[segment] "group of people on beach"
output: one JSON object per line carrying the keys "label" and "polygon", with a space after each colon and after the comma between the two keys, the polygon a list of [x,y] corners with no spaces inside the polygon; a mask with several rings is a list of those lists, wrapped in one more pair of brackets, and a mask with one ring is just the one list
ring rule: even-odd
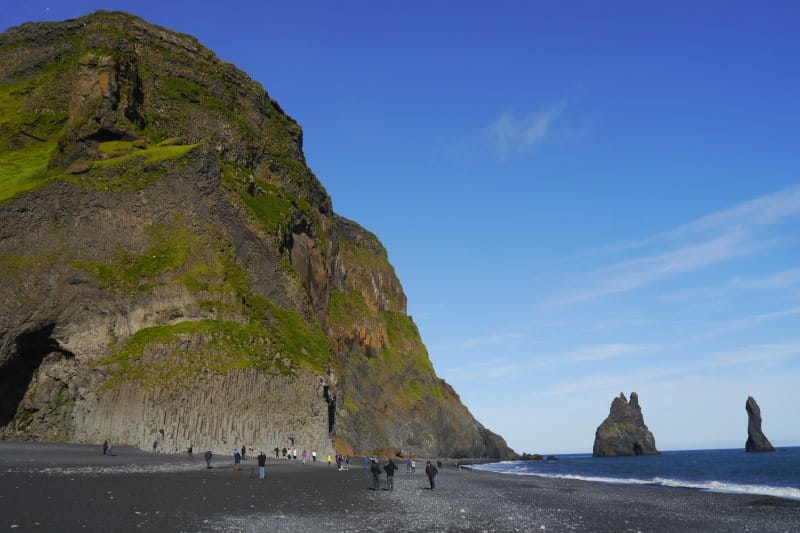
{"label": "group of people on beach", "polygon": [[[373,485],[372,490],[376,491],[380,490],[380,481],[382,470],[386,475],[386,490],[390,491],[394,491],[394,474],[399,468],[392,458],[387,459],[386,463],[382,468],[378,459],[374,457],[365,457],[365,468],[367,465],[372,476]],[[425,471],[428,478],[431,490],[435,490],[435,477],[438,473],[438,468],[433,465],[431,461],[427,461]],[[414,473],[416,460],[411,459],[406,460],[407,473]],[[441,460],[436,462],[441,468]]]}

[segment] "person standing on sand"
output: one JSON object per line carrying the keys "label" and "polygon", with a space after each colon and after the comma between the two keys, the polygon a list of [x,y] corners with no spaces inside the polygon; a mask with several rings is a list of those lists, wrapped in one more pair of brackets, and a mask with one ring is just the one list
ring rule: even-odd
{"label": "person standing on sand", "polygon": [[102,452],[104,456],[107,455],[108,445],[108,440],[105,440],[102,446]]}
{"label": "person standing on sand", "polygon": [[415,472],[416,465],[416,461],[413,457],[411,460],[411,471],[413,475]]}
{"label": "person standing on sand", "polygon": [[380,488],[380,481],[381,469],[377,459],[373,459],[371,465],[370,470],[372,475],[373,483],[373,491],[378,491]]}
{"label": "person standing on sand", "polygon": [[244,444],[241,449],[241,457],[244,461],[246,454],[246,448]]}
{"label": "person standing on sand", "polygon": [[301,458],[302,464],[306,464],[307,460],[307,454],[306,450],[303,450],[301,454]]}
{"label": "person standing on sand", "polygon": [[234,467],[236,471],[240,470],[241,456],[238,450],[235,450],[234,457]]}
{"label": "person standing on sand", "polygon": [[316,450],[312,450],[311,456],[312,458],[312,462],[316,462],[317,460],[317,454]]}
{"label": "person standing on sand", "polygon": [[207,469],[212,469],[211,462],[213,455],[210,449],[204,454],[205,459],[207,463]]}
{"label": "person standing on sand", "polygon": [[277,445],[274,449],[275,453],[275,458],[278,459],[279,459],[280,454],[280,450],[278,446]]}
{"label": "person standing on sand", "polygon": [[266,458],[267,458],[263,451],[261,451],[257,458],[258,462],[259,472],[259,477],[260,479],[264,479],[265,475],[265,470]]}
{"label": "person standing on sand", "polygon": [[327,460],[328,466],[331,466],[332,461],[332,457],[330,453],[328,453],[326,458]]}
{"label": "person standing on sand", "polygon": [[430,485],[430,489],[432,492],[435,488],[435,477],[438,472],[437,468],[429,461],[427,461],[425,469],[427,475],[429,480]]}
{"label": "person standing on sand", "polygon": [[158,445],[158,443],[157,439],[153,441],[152,449],[153,453],[155,453],[157,449]]}
{"label": "person standing on sand", "polygon": [[387,477],[387,490],[392,491],[394,490],[393,483],[394,473],[397,469],[396,465],[390,457],[387,464],[384,467]]}
{"label": "person standing on sand", "polygon": [[188,451],[188,455],[191,460],[193,457],[193,447],[194,446],[190,445],[187,451]]}
{"label": "person standing on sand", "polygon": [[407,459],[405,463],[406,467],[406,472],[409,473],[411,472],[411,458]]}

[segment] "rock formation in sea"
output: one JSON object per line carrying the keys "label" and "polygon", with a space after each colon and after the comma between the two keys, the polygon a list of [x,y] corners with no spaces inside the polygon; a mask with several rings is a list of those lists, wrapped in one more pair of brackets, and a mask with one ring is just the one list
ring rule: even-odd
{"label": "rock formation in sea", "polygon": [[768,452],[775,451],[773,446],[764,434],[761,427],[762,423],[761,412],[757,403],[753,397],[748,396],[745,407],[748,415],[748,438],[746,442],[745,448],[747,452]]}
{"label": "rock formation in sea", "polygon": [[335,213],[326,190],[305,163],[301,129],[256,82],[187,35],[170,31],[124,13],[99,12],[72,21],[19,25],[0,36],[0,438],[126,444],[148,448],[155,439],[165,451],[210,449],[226,453],[233,445],[288,446],[345,452],[504,457],[510,452],[504,440],[476,421],[451,387],[436,375],[414,322],[406,312],[406,296],[377,236]]}
{"label": "rock formation in sea", "polygon": [[644,455],[655,455],[659,453],[656,447],[654,436],[644,423],[642,412],[638,402],[638,396],[636,392],[631,392],[629,403],[623,392],[612,401],[609,415],[597,429],[593,449],[593,457],[600,457]]}

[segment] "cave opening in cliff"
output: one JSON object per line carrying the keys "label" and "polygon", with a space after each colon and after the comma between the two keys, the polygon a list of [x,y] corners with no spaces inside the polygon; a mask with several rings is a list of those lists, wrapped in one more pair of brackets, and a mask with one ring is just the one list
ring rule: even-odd
{"label": "cave opening in cliff", "polygon": [[15,340],[16,352],[0,370],[0,427],[8,425],[13,419],[34,375],[47,355],[55,352],[72,358],[73,354],[63,349],[51,336],[56,324],[49,324],[40,328],[19,335]]}
{"label": "cave opening in cliff", "polygon": [[326,385],[323,389],[323,395],[327,403],[328,409],[328,431],[330,434],[334,434],[335,426],[335,419],[336,401],[334,396],[330,392],[330,387]]}

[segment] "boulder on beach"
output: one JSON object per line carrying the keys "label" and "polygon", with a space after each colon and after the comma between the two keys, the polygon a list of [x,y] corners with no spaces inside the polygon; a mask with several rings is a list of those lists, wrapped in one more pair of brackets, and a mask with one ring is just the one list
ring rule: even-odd
{"label": "boulder on beach", "polygon": [[656,455],[660,453],[656,448],[654,436],[644,422],[636,391],[630,394],[630,403],[622,393],[612,401],[609,415],[597,429],[593,450],[593,457],[600,457],[646,455]]}
{"label": "boulder on beach", "polygon": [[762,421],[760,409],[757,403],[753,397],[748,396],[746,403],[746,409],[748,416],[748,437],[745,447],[747,452],[768,452],[775,451],[773,446],[762,431],[761,427]]}

